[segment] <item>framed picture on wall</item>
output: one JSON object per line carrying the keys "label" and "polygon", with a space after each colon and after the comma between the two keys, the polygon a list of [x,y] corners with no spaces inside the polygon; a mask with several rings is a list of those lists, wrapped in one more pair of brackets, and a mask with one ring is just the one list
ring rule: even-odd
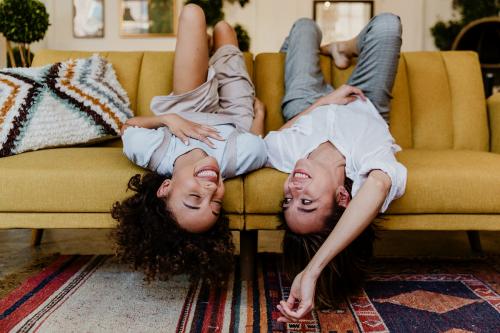
{"label": "framed picture on wall", "polygon": [[374,12],[373,1],[319,1],[315,0],[313,3],[313,18],[320,27],[323,33],[323,43],[330,43],[330,42],[350,39],[356,36],[369,21],[373,16]]}
{"label": "framed picture on wall", "polygon": [[120,35],[123,37],[151,37],[174,36],[176,32],[176,19],[175,4],[176,0],[121,0],[120,13]]}
{"label": "framed picture on wall", "polygon": [[76,38],[104,38],[104,0],[73,0],[73,36]]}

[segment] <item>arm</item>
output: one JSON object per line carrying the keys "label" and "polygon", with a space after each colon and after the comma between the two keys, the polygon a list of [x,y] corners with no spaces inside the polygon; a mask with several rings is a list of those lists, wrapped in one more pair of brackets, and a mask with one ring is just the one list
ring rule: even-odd
{"label": "arm", "polygon": [[373,220],[377,215],[391,187],[391,178],[381,170],[372,170],[358,193],[353,199],[345,211],[339,222],[332,232],[313,258],[307,267],[307,274],[311,274],[317,278],[323,269],[335,256],[352,242]]}
{"label": "arm", "polygon": [[489,118],[490,131],[491,152],[500,153],[500,91],[491,96],[487,99]]}
{"label": "arm", "polygon": [[121,133],[122,135],[127,128],[131,126],[135,126],[143,128],[155,129],[163,126],[167,126],[165,120],[167,115],[163,115],[159,116],[139,116],[131,118],[126,121],[121,128]]}
{"label": "arm", "polygon": [[[350,203],[334,229],[304,270],[294,279],[289,299],[280,303],[280,310],[284,317],[280,317],[280,321],[288,321],[300,319],[312,310],[314,306],[314,297],[316,282],[325,266],[339,253],[353,241],[373,220],[377,215],[391,187],[391,182],[390,177],[380,170],[373,170],[357,194]],[[293,310],[294,304],[296,300],[301,300],[297,310]]]}
{"label": "arm", "polygon": [[225,140],[218,133],[216,129],[210,126],[199,124],[188,120],[176,114],[163,114],[165,115],[153,116],[139,116],[128,119],[122,127],[121,130],[122,135],[128,127],[135,126],[145,128],[154,129],[165,126],[168,127],[172,134],[176,136],[183,141],[186,145],[189,144],[189,137],[203,142],[213,148],[215,147],[212,142],[208,139],[209,137],[218,140]]}
{"label": "arm", "polygon": [[309,113],[316,108],[323,105],[328,105],[332,104],[343,105],[353,102],[358,97],[365,101],[366,98],[361,90],[355,87],[347,85],[343,85],[331,93],[327,95],[322,97],[306,109],[291,119],[280,128],[280,130],[287,128],[293,125],[300,117],[305,115]]}
{"label": "arm", "polygon": [[254,105],[254,117],[251,128],[250,127],[250,132],[258,136],[262,136],[263,137],[265,133],[265,127],[264,120],[265,122],[266,109],[264,103],[257,98],[255,98]]}

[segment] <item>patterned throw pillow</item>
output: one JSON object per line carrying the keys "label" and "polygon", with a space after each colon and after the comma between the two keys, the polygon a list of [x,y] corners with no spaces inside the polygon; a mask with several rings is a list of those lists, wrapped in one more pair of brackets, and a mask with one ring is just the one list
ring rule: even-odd
{"label": "patterned throw pillow", "polygon": [[35,68],[21,68],[5,69],[0,71],[0,158],[36,149],[91,143],[119,136],[121,125],[129,118],[133,116],[127,94],[118,81],[112,65],[96,54],[89,58],[72,60]]}

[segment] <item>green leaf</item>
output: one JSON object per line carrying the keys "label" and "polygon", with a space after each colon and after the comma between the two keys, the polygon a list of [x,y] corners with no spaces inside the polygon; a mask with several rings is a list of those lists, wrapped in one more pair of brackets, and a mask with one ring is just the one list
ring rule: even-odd
{"label": "green leaf", "polygon": [[19,43],[29,44],[43,38],[50,24],[49,21],[49,16],[43,3],[38,0],[3,0],[0,4],[0,31],[8,40]]}

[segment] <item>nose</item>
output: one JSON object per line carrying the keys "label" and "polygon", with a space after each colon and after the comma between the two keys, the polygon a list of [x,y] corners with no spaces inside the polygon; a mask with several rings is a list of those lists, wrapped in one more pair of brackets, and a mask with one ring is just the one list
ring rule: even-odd
{"label": "nose", "polygon": [[213,182],[209,181],[205,181],[201,183],[203,189],[207,192],[212,193],[216,191],[218,186]]}
{"label": "nose", "polygon": [[296,189],[303,189],[304,187],[304,183],[303,181],[296,178],[292,178],[289,183],[289,186]]}
{"label": "nose", "polygon": [[288,187],[290,191],[292,194],[293,195],[300,193],[304,188],[304,184],[302,182],[298,181],[290,180],[292,181],[289,181]]}

